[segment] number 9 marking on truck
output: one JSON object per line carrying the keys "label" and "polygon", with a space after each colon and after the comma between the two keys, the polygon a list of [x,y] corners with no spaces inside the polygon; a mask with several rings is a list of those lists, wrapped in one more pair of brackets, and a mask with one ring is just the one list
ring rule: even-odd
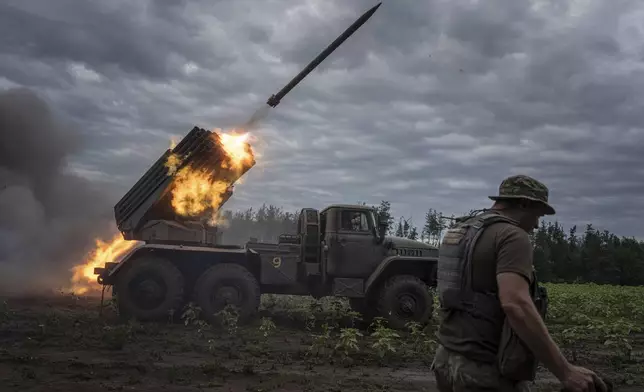
{"label": "number 9 marking on truck", "polygon": [[274,257],[272,260],[272,264],[274,268],[279,268],[281,265],[281,258],[279,257]]}

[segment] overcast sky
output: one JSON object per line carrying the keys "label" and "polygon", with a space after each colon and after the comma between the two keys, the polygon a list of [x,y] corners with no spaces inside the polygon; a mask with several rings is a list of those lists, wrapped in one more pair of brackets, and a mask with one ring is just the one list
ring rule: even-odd
{"label": "overcast sky", "polygon": [[[431,207],[450,215],[488,206],[503,177],[519,173],[532,175],[549,185],[558,220],[565,225],[591,223],[621,235],[644,237],[643,212],[644,192],[644,130],[643,2],[639,1],[572,0],[532,1],[499,0],[475,1],[386,0],[372,19],[274,108],[253,135],[259,163],[243,178],[227,208],[244,208],[270,202],[293,211],[302,207],[322,207],[328,203],[391,200],[395,215],[411,216],[420,226],[425,211]],[[180,139],[194,126],[225,129],[243,122],[354,20],[376,2],[369,0],[189,0],[112,0],[3,0],[0,6],[0,89],[21,86],[32,89],[85,136],[85,147],[71,158],[73,171],[100,184],[113,205],[170,144],[170,138]]]}

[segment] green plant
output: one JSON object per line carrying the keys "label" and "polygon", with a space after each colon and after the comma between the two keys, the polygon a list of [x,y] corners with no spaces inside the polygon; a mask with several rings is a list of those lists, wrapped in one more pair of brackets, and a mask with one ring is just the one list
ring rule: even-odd
{"label": "green plant", "polygon": [[308,314],[305,320],[305,329],[309,332],[311,332],[315,327],[317,319],[316,318],[314,314]]}
{"label": "green plant", "polygon": [[632,340],[630,337],[631,333],[636,332],[641,332],[643,329],[630,321],[620,318],[610,323],[603,323],[598,326],[603,335],[604,341],[604,345],[617,349],[619,354],[629,361],[633,359],[633,351]]}
{"label": "green plant", "polygon": [[346,310],[343,306],[343,303],[336,298],[331,298],[330,308],[329,315],[328,319],[334,328],[338,328],[341,320],[345,316]]}
{"label": "green plant", "polygon": [[341,354],[344,358],[348,358],[351,353],[359,352],[358,338],[363,336],[361,332],[355,328],[344,328],[340,330],[340,335],[338,341],[335,346],[334,349]]}
{"label": "green plant", "polygon": [[579,343],[583,334],[583,326],[572,326],[574,327],[567,328],[555,335],[555,339],[557,340],[565,346],[569,348],[572,360],[576,362],[578,358],[579,347]]}
{"label": "green plant", "polygon": [[215,314],[216,316],[220,318],[221,326],[225,328],[229,336],[236,336],[238,329],[239,313],[237,309],[234,305],[228,304],[220,311]]}
{"label": "green plant", "polygon": [[262,333],[264,337],[268,337],[276,328],[276,326],[270,318],[264,317],[261,320],[261,324],[259,328],[259,329]]}
{"label": "green plant", "polygon": [[378,356],[382,359],[388,354],[397,352],[397,346],[400,335],[393,330],[385,326],[385,319],[381,317],[375,317],[371,325],[374,330],[370,336],[376,340],[372,345],[372,348],[376,350]]}
{"label": "green plant", "polygon": [[197,334],[198,336],[203,338],[205,334],[205,332],[211,328],[210,324],[204,320],[199,319],[194,323],[197,327]]}
{"label": "green plant", "polygon": [[348,317],[351,322],[351,327],[355,327],[357,323],[363,320],[362,315],[361,313],[353,310],[347,310],[346,312],[346,316]]}
{"label": "green plant", "polygon": [[408,322],[406,325],[410,332],[410,342],[413,349],[411,351],[416,352],[423,354],[428,354],[434,352],[436,348],[436,341],[428,337],[425,332],[421,324],[417,322]]}
{"label": "green plant", "polygon": [[187,326],[193,324],[199,317],[201,311],[200,307],[196,306],[194,303],[190,302],[185,306],[184,311],[181,316],[181,319],[184,320],[184,325]]}
{"label": "green plant", "polygon": [[322,325],[322,334],[314,334],[312,343],[309,349],[309,353],[318,356],[322,353],[326,354],[326,351],[329,346],[329,343],[331,339],[331,334],[333,327],[329,326],[327,322]]}

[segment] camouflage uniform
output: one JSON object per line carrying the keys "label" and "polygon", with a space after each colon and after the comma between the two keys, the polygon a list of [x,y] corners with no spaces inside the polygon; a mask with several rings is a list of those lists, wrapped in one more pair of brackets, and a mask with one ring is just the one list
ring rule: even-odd
{"label": "camouflage uniform", "polygon": [[495,365],[473,361],[457,353],[449,351],[442,346],[439,346],[436,353],[432,367],[435,376],[438,389],[441,392],[481,392],[485,391],[512,392],[530,392],[529,382],[521,382],[515,383],[500,376],[498,369]]}
{"label": "camouflage uniform", "polygon": [[[488,363],[473,360],[466,357],[467,353],[456,353],[439,344],[431,369],[435,375],[439,390],[443,392],[478,391],[529,391],[529,383],[533,380],[536,373],[536,359],[505,321],[500,324],[481,324],[481,333],[500,336],[499,347],[496,362]],[[495,294],[474,291],[471,286],[471,261],[474,245],[485,228],[496,222],[504,222],[515,225],[519,223],[492,211],[464,219],[446,233],[440,248],[438,268],[438,292],[442,311],[456,311],[455,316],[461,323],[458,314],[464,312],[476,316],[474,320],[488,319],[505,320],[498,298]],[[490,196],[491,200],[514,199],[528,199],[542,204],[546,215],[554,214],[555,210],[548,203],[548,188],[540,182],[528,176],[519,175],[506,178],[501,184],[498,196]],[[535,274],[530,289],[531,295],[541,315],[545,318],[547,293],[537,285]],[[438,332],[439,341],[444,337]]]}

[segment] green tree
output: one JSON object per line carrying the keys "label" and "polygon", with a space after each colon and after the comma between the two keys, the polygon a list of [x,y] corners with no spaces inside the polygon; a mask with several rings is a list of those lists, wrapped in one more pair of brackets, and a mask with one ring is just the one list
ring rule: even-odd
{"label": "green tree", "polygon": [[393,228],[394,218],[391,213],[391,205],[389,201],[382,200],[379,206],[374,207],[378,215],[382,221],[387,222],[387,233],[391,235]]}
{"label": "green tree", "polygon": [[425,222],[422,231],[422,236],[423,240],[437,247],[443,232],[447,227],[446,219],[443,216],[443,214],[431,208],[425,213]]}

